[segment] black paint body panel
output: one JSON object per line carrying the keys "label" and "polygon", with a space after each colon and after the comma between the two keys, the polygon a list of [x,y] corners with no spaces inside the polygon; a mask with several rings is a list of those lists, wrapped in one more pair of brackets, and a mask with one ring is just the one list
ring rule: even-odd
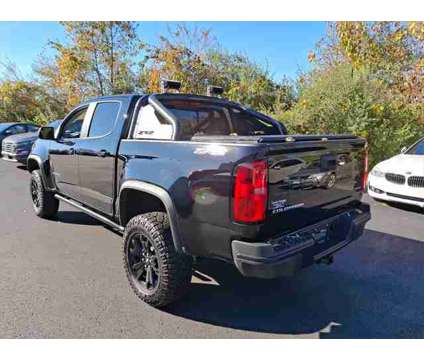
{"label": "black paint body panel", "polygon": [[[162,188],[169,194],[178,219],[178,225],[185,252],[197,256],[217,257],[233,262],[231,244],[234,239],[249,242],[266,242],[274,237],[291,232],[360,206],[364,140],[354,137],[322,139],[318,136],[289,139],[285,136],[236,138],[238,137],[197,138],[192,141],[166,140],[142,140],[130,139],[128,135],[132,118],[139,104],[145,103],[146,96],[130,95],[109,98],[121,102],[121,109],[112,132],[101,138],[85,138],[62,142],[54,140],[37,140],[32,152],[33,158],[40,162],[44,169],[47,187],[74,199],[120,223],[119,192],[125,181],[134,180]],[[269,167],[268,213],[265,222],[257,224],[237,224],[232,219],[232,198],[234,169],[237,165],[254,159],[267,159]],[[330,187],[329,179],[335,179]]]}

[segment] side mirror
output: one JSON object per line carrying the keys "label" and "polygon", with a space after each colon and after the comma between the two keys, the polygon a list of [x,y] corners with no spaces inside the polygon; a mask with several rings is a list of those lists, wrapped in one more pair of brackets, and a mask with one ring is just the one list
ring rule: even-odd
{"label": "side mirror", "polygon": [[403,147],[401,150],[401,153],[405,153],[407,151],[407,147]]}
{"label": "side mirror", "polygon": [[39,129],[39,131],[38,135],[39,139],[49,140],[53,140],[54,139],[54,135],[55,129],[52,127],[44,126]]}

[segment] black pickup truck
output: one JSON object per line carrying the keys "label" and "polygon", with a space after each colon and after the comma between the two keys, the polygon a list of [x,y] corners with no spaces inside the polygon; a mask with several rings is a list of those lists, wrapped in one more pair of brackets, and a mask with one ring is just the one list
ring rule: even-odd
{"label": "black pickup truck", "polygon": [[318,262],[331,262],[334,253],[361,235],[370,215],[369,207],[361,202],[367,160],[365,139],[349,135],[325,136],[287,135],[284,126],[265,115],[219,97],[164,93],[147,95],[127,95],[96,98],[79,105],[68,114],[58,129],[43,127],[28,159],[28,170],[32,173],[30,187],[34,210],[39,217],[50,218],[56,215],[60,201],[70,204],[123,233],[123,254],[125,270],[132,288],[141,299],[158,308],[179,299],[191,282],[193,259],[204,257],[220,259],[234,264],[242,274],[249,277],[270,278],[293,275],[299,269]]}

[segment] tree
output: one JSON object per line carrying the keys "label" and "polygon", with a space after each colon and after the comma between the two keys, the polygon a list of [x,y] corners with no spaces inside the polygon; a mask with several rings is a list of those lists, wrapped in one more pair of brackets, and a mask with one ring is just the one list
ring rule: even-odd
{"label": "tree", "polygon": [[50,41],[49,45],[56,51],[54,58],[46,60],[40,59],[34,68],[41,82],[50,90],[65,101],[68,108],[79,102],[84,98],[91,96],[106,95],[131,92],[135,89],[136,81],[135,76],[137,64],[137,60],[143,45],[136,32],[137,26],[134,22],[109,21],[107,22],[62,22],[67,35],[67,42]]}
{"label": "tree", "polygon": [[[152,46],[147,49],[147,56],[140,78],[141,87],[148,92],[160,92],[160,78],[167,78],[182,81],[181,91],[187,93],[204,94],[208,84],[224,87],[224,97],[237,101],[249,106],[270,111],[274,108],[275,103],[284,97],[287,101],[291,96],[286,96],[291,88],[284,82],[276,83],[268,72],[245,56],[240,54],[230,53],[221,48],[209,30],[196,28],[190,29],[182,24],[173,29],[170,28],[168,36],[161,36],[157,46]],[[286,106],[291,106],[292,100],[286,102]]]}
{"label": "tree", "polygon": [[62,105],[44,91],[44,88],[34,83],[22,80],[5,80],[0,83],[0,122],[8,122],[33,121],[41,123],[45,123],[50,120],[55,119],[64,115]]}
{"label": "tree", "polygon": [[34,121],[42,124],[52,119],[63,116],[63,105],[55,98],[51,96],[46,92],[45,88],[33,81],[25,80],[13,62],[9,61],[0,63],[0,122],[5,122]]}
{"label": "tree", "polygon": [[401,95],[405,97],[405,101],[420,104],[424,102],[424,22],[403,23],[399,22],[339,22],[330,24],[327,36],[319,42],[316,51],[310,54],[310,60],[322,69],[328,69],[343,63],[350,63],[354,70],[368,69],[373,77],[385,83],[394,95]]}
{"label": "tree", "polygon": [[399,152],[402,147],[411,143],[422,136],[424,126],[417,121],[420,115],[420,111],[416,106],[404,102],[402,97],[394,98],[387,85],[374,78],[367,69],[354,70],[351,64],[345,63],[326,70],[316,70],[308,75],[307,79],[300,88],[299,100],[292,110],[284,113],[279,117],[286,125],[291,133],[323,133],[330,134],[351,133],[366,138],[369,144],[370,158],[370,164],[372,165]]}

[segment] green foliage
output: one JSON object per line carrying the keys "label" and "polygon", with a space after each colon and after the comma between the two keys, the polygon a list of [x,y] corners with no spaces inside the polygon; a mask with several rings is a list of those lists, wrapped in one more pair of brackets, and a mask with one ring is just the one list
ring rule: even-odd
{"label": "green foliage", "polygon": [[148,46],[142,42],[136,31],[138,24],[131,22],[104,22],[62,22],[67,36],[66,41],[48,43],[56,51],[53,58],[40,57],[34,67],[35,81],[22,80],[13,64],[2,64],[6,72],[0,80],[0,121],[32,120],[41,123],[61,117],[73,106],[88,97],[137,91],[160,92],[160,78],[181,80],[183,93],[205,94],[208,84],[223,86],[225,97],[264,112],[284,122],[291,133],[352,133],[368,139],[372,164],[392,155],[424,134],[424,22],[346,22],[330,23],[328,32],[308,57],[312,64],[312,70],[299,76],[294,82],[287,79],[276,81],[267,70],[245,55],[229,52],[221,48],[209,30],[181,25],[169,29],[168,33],[159,37],[158,45]]}
{"label": "green foliage", "polygon": [[293,133],[352,133],[367,139],[369,146],[371,165],[399,152],[402,146],[408,145],[418,138],[423,136],[424,127],[418,120],[421,115],[421,106],[414,104],[407,104],[401,96],[393,96],[385,83],[376,79],[368,70],[356,70],[349,64],[344,63],[323,71],[315,70],[304,83],[300,90],[299,100],[292,110],[279,117]]}
{"label": "green foliage", "polygon": [[63,116],[63,105],[59,103],[47,93],[43,87],[31,82],[20,80],[5,80],[0,83],[0,122],[5,122],[28,121],[36,119],[42,124],[53,117]]}
{"label": "green foliage", "polygon": [[220,48],[208,30],[190,29],[185,26],[178,26],[174,29],[169,29],[169,36],[161,36],[159,44],[148,49],[148,54],[140,80],[142,88],[145,88],[147,92],[160,92],[160,79],[165,78],[178,80],[182,82],[182,93],[206,94],[207,85],[210,84],[224,87],[224,96],[229,99],[256,108],[271,110],[280,99],[286,100],[286,106],[291,106],[294,96],[290,93],[292,89],[284,82],[278,83],[273,80],[269,72],[252,61],[246,56],[234,53],[230,53]]}
{"label": "green foliage", "polygon": [[316,50],[308,57],[314,65],[314,70],[301,79],[301,93],[299,101],[291,112],[285,114],[281,118],[287,120],[292,130],[312,132],[349,132],[366,137],[369,143],[372,164],[400,152],[400,148],[407,145],[424,135],[424,24],[417,22],[402,23],[398,22],[339,22],[330,24],[327,35],[317,45]]}
{"label": "green foliage", "polygon": [[85,98],[94,96],[133,92],[136,84],[136,59],[143,45],[136,33],[137,26],[134,22],[109,21],[105,22],[62,22],[68,38],[67,42],[52,42],[48,44],[57,52],[53,59],[40,58],[34,69],[40,82],[50,91],[63,102],[68,109],[78,103]]}

